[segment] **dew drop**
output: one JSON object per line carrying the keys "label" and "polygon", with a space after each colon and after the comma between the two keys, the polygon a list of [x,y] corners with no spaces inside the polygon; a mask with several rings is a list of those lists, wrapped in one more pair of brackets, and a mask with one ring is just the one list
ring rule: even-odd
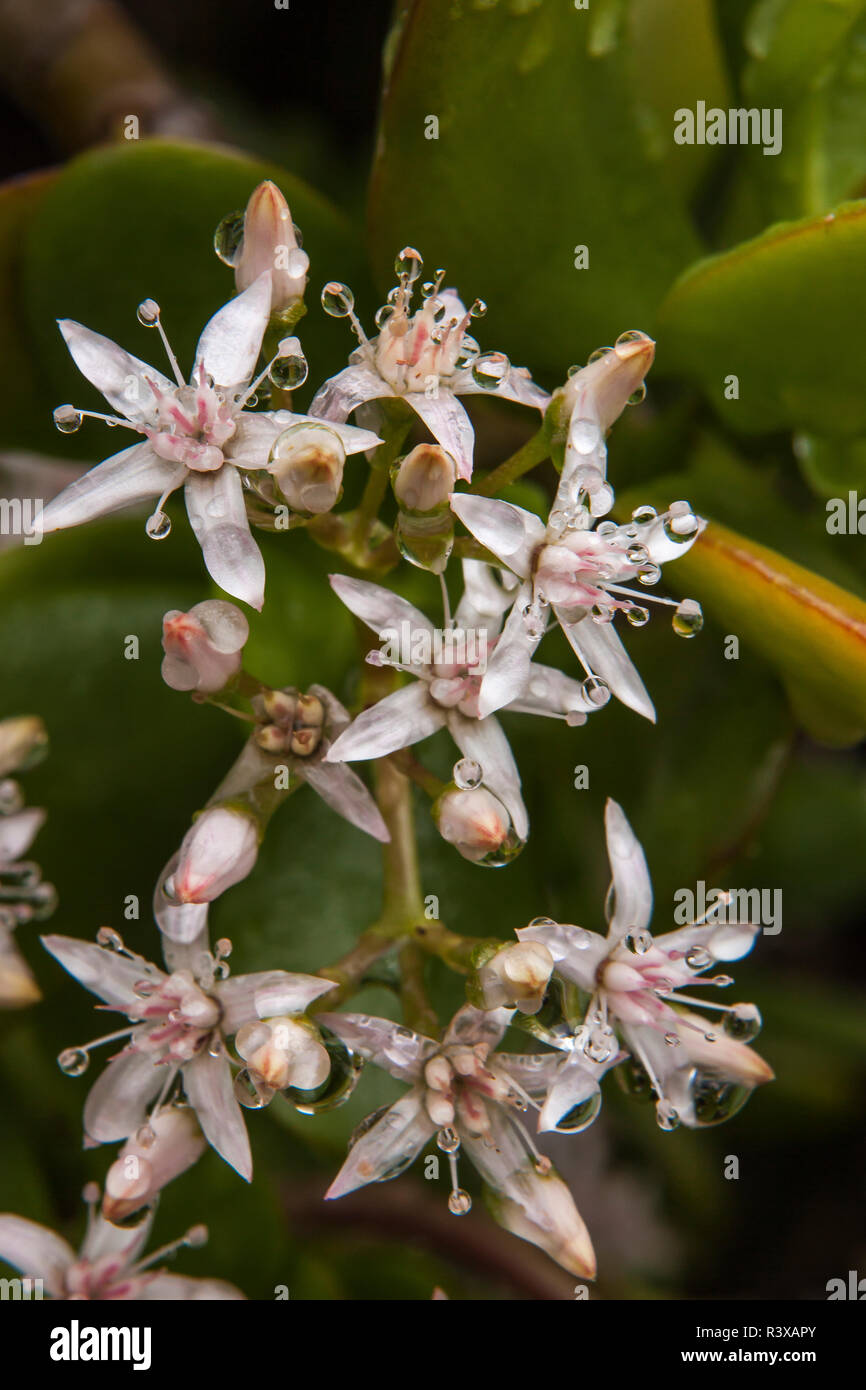
{"label": "dew drop", "polygon": [[167,513],[157,509],[147,520],[145,524],[145,531],[149,538],[155,540],[163,540],[170,534],[172,523]]}
{"label": "dew drop", "polygon": [[82,1075],[87,1069],[89,1065],[89,1054],[82,1048],[68,1048],[61,1052],[57,1059],[58,1066],[65,1075],[76,1077]]}
{"label": "dew drop", "polygon": [[400,278],[404,278],[409,284],[413,284],[418,278],[423,267],[423,260],[419,252],[411,246],[405,246],[397,256],[394,267],[396,273]]}
{"label": "dew drop", "polygon": [[69,404],[65,404],[53,409],[53,422],[58,431],[66,434],[75,432],[81,427],[83,420],[82,413]]}
{"label": "dew drop", "polygon": [[478,787],[481,783],[483,775],[483,770],[480,763],[473,759],[464,757],[453,766],[453,779],[457,786],[464,790],[472,790]]}
{"label": "dew drop", "polygon": [[450,1126],[439,1131],[436,1142],[438,1147],[442,1152],[449,1153],[454,1153],[459,1150],[461,1141],[457,1131]]}
{"label": "dew drop", "polygon": [[759,1010],[754,1004],[742,1003],[733,1006],[725,1016],[723,1026],[726,1033],[737,1040],[745,1042],[749,1041],[758,1035],[762,1026],[762,1017]]}
{"label": "dew drop", "polygon": [[649,555],[645,546],[639,543],[636,543],[629,546],[626,553],[629,563],[640,566],[645,564],[649,559]]}
{"label": "dew drop", "polygon": [[593,622],[599,625],[605,625],[611,622],[614,618],[615,614],[615,610],[611,607],[599,604],[595,604],[591,610],[591,617]]}
{"label": "dew drop", "polygon": [[243,239],[245,215],[243,211],[236,211],[222,218],[215,231],[213,242],[215,253],[223,263],[231,266],[234,262]]}
{"label": "dew drop", "polygon": [[604,358],[614,350],[611,346],[603,346],[594,350],[589,356],[587,360],[587,366]]}
{"label": "dew drop", "polygon": [[102,948],[113,951],[122,951],[124,944],[121,935],[114,929],[107,926],[103,926],[98,929],[96,936],[97,944]]}
{"label": "dew drop", "polygon": [[480,318],[486,315],[488,307],[485,301],[477,297],[473,302],[469,309],[469,315],[473,318]]}
{"label": "dew drop", "polygon": [[146,1148],[152,1147],[157,1138],[156,1132],[148,1122],[139,1128],[135,1136],[136,1141],[141,1147]]}
{"label": "dew drop", "polygon": [[472,1206],[472,1198],[466,1190],[458,1188],[451,1192],[448,1199],[448,1207],[450,1212],[455,1215],[464,1215],[469,1213]]}
{"label": "dew drop", "polygon": [[653,938],[650,932],[646,930],[635,930],[629,932],[625,938],[625,945],[633,954],[640,955],[646,954],[653,947]]}
{"label": "dew drop", "polygon": [[680,1038],[676,1033],[670,1032],[664,1035],[664,1040],[667,1045],[672,1047],[680,1045]]}
{"label": "dew drop", "polygon": [[701,631],[704,624],[703,612],[700,605],[696,600],[685,599],[677,606],[672,617],[672,628],[676,635],[685,638],[691,638]]}
{"label": "dew drop", "polygon": [[638,575],[638,582],[644,586],[650,587],[656,584],[661,577],[661,567],[653,561],[643,565]]}
{"label": "dew drop", "polygon": [[299,247],[290,250],[286,258],[286,270],[291,279],[300,279],[306,276],[310,267],[310,262],[308,254]]}
{"label": "dew drop", "polygon": [[592,453],[601,444],[601,433],[597,423],[593,420],[582,418],[576,418],[571,423],[569,434],[569,441],[577,452],[584,455]]}
{"label": "dew drop", "polygon": [[650,524],[657,519],[657,515],[656,511],[651,505],[642,505],[633,510],[631,517],[632,521],[639,526],[645,526]]}
{"label": "dew drop", "polygon": [[297,337],[283,339],[279,344],[279,355],[271,364],[268,375],[272,383],[280,390],[293,390],[303,385],[308,375],[308,364]]}
{"label": "dew drop", "polygon": [[510,369],[510,362],[506,355],[500,352],[488,352],[475,358],[472,367],[472,377],[476,384],[484,389],[495,389],[507,376]]}
{"label": "dew drop", "polygon": [[547,928],[555,926],[556,924],[552,918],[546,916],[542,916],[531,920],[528,925],[529,927],[536,928]]}
{"label": "dew drop", "polygon": [[640,383],[636,390],[628,397],[627,404],[632,405],[639,404],[645,399],[646,393],[646,387],[645,383]]}
{"label": "dew drop", "polygon": [[584,699],[597,708],[604,706],[610,698],[610,688],[603,679],[594,675],[586,677],[581,685],[581,693]]}
{"label": "dew drop", "polygon": [[387,304],[379,307],[374,317],[374,322],[377,329],[381,331],[394,314],[395,310],[393,305]]}
{"label": "dew drop", "polygon": [[650,612],[648,608],[638,605],[632,604],[626,610],[626,618],[630,625],[636,627],[643,627],[649,620],[650,616]]}
{"label": "dew drop", "polygon": [[332,281],[326,284],[321,293],[321,300],[324,311],[332,317],[347,317],[354,308],[354,296],[348,286],[340,282]]}
{"label": "dew drop", "polygon": [[698,528],[698,520],[687,501],[679,501],[671,504],[664,525],[664,532],[668,539],[679,544],[685,544],[693,538]]}
{"label": "dew drop", "polygon": [[160,306],[152,299],[146,299],[137,306],[136,314],[139,322],[144,326],[149,327],[153,327],[158,324],[160,316]]}
{"label": "dew drop", "polygon": [[659,1128],[665,1131],[671,1131],[677,1128],[680,1122],[680,1118],[678,1113],[674,1106],[668,1100],[660,1099],[656,1106],[656,1117]]}

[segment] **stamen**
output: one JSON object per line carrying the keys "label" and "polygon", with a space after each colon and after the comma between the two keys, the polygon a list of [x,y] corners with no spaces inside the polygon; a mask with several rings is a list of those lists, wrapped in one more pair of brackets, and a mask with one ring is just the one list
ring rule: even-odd
{"label": "stamen", "polygon": [[602,581],[606,590],[626,595],[640,600],[641,604],[648,602],[653,602],[664,605],[677,607],[679,601],[644,592],[635,591],[625,586]]}
{"label": "stamen", "polygon": [[440,582],[444,616],[444,625],[445,629],[452,629],[454,625],[451,612],[449,596],[444,576],[441,572],[439,578]]}
{"label": "stamen", "polygon": [[169,342],[161,321],[161,311],[159,306],[153,299],[147,299],[138,306],[137,317],[144,326],[157,328],[166,354],[173,371],[177,384],[182,387],[187,384],[181,372],[177,360]]}
{"label": "stamen", "polygon": [[186,1247],[195,1248],[200,1247],[207,1243],[208,1237],[207,1227],[203,1225],[198,1225],[190,1228],[182,1237],[159,1248],[145,1259],[133,1266],[129,1273],[137,1274],[152,1266],[158,1260],[171,1257],[181,1248]]}

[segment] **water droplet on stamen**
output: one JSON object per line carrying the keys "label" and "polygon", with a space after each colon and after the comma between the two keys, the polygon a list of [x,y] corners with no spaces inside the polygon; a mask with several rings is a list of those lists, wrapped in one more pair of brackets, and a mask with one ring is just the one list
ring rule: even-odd
{"label": "water droplet on stamen", "polygon": [[81,427],[83,420],[83,414],[68,403],[53,409],[53,422],[58,431],[64,433],[74,433]]}
{"label": "water droplet on stamen", "polygon": [[152,299],[146,299],[138,305],[136,313],[139,322],[144,326],[153,327],[158,324],[160,316],[160,306]]}
{"label": "water droplet on stamen", "polygon": [[346,317],[352,312],[354,305],[354,296],[348,286],[340,282],[332,281],[325,285],[321,294],[322,307],[326,313],[333,317]]}
{"label": "water droplet on stamen", "polygon": [[459,1150],[461,1141],[457,1132],[453,1127],[448,1127],[438,1132],[437,1138],[437,1145],[441,1151],[449,1154],[455,1153]]}
{"label": "water droplet on stamen", "polygon": [[172,523],[167,513],[157,509],[147,520],[145,524],[145,530],[148,537],[157,541],[165,539],[170,534]]}
{"label": "water droplet on stamen", "polygon": [[676,635],[685,638],[691,638],[701,631],[704,621],[701,605],[695,600],[685,599],[677,606],[672,617],[672,627]]}
{"label": "water droplet on stamen", "polygon": [[449,1196],[448,1201],[448,1208],[451,1213],[457,1215],[463,1215],[468,1214],[472,1206],[472,1198],[466,1190],[458,1188],[453,1191]]}
{"label": "water droplet on stamen", "polygon": [[413,284],[418,278],[423,267],[423,260],[420,254],[415,248],[408,246],[403,248],[396,258],[394,268],[398,277],[404,278],[408,284]]}
{"label": "water droplet on stamen", "polygon": [[88,1054],[83,1048],[68,1048],[61,1052],[56,1059],[60,1070],[66,1075],[76,1077],[82,1075],[87,1069],[90,1059]]}
{"label": "water droplet on stamen", "polygon": [[303,385],[308,375],[308,364],[297,337],[283,339],[279,344],[279,355],[271,364],[268,375],[273,385],[282,390],[293,390]]}
{"label": "water droplet on stamen", "polygon": [[592,705],[599,708],[605,705],[610,699],[610,688],[603,679],[594,675],[586,677],[581,685],[581,695]]}
{"label": "water droplet on stamen", "polygon": [[479,298],[476,298],[469,309],[469,315],[473,318],[480,318],[487,314],[487,304]]}

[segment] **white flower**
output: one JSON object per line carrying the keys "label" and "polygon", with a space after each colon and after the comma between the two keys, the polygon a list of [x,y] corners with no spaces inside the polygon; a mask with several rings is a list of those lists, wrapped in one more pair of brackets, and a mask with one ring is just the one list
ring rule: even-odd
{"label": "white flower", "polygon": [[[299,1016],[334,983],[318,977],[276,970],[227,978],[227,942],[215,958],[208,952],[206,933],[186,944],[163,940],[169,974],[125,949],[119,937],[109,929],[101,929],[102,946],[61,936],[44,937],[43,944],[65,969],[109,1007],[125,1015],[130,1025],[85,1047],[66,1049],[57,1060],[66,1073],[79,1076],[87,1067],[91,1048],[116,1038],[128,1039],[119,1053],[111,1059],[87,1097],[84,1114],[84,1131],[93,1143],[110,1143],[136,1135],[146,1143],[154,1120],[181,1086],[207,1140],[227,1162],[249,1181],[252,1171],[249,1141],[236,1094],[226,1041],[249,1025],[271,1017]],[[294,1048],[297,1075],[305,1082],[310,1070],[309,1054],[319,1059],[321,1046],[311,1031],[307,1050]],[[237,1091],[246,1100],[248,1095],[240,1084]],[[295,1076],[295,1067],[288,1066],[286,1075]]]}
{"label": "white flower", "polygon": [[187,612],[172,610],[164,615],[162,643],[166,655],[162,663],[161,674],[166,683],[175,690],[215,693],[223,689],[241,668],[243,647],[249,637],[249,624],[239,608],[221,600],[208,600],[196,605]]}
{"label": "white flower", "polygon": [[[168,496],[183,485],[188,515],[212,578],[227,592],[260,610],[264,595],[264,562],[250,531],[244,497],[243,472],[267,469],[273,443],[286,429],[309,419],[287,411],[254,412],[245,408],[274,363],[253,380],[271,305],[271,275],[267,271],[214,315],[198,340],[191,383],[186,384],[163,331],[159,307],[149,299],[138,308],[141,321],[159,330],[174,374],[173,381],[102,336],[68,319],[58,324],[76,365],[120,415],[95,417],[144,435],[145,440],[107,459],[67,487],[47,505],[36,521],[47,532],[80,524],[149,499],[159,499],[146,528],[153,538],[162,539],[171,527],[163,507]],[[348,454],[374,447],[379,441],[371,432],[333,424]],[[62,405],[55,412],[55,422],[64,433],[78,428],[84,416],[97,414]]]}
{"label": "white flower", "polygon": [[649,719],[656,718],[652,702],[613,625],[616,612],[623,612],[631,625],[642,626],[648,619],[647,599],[674,607],[673,629],[681,636],[693,636],[702,626],[700,606],[690,599],[678,604],[632,588],[634,581],[647,588],[659,580],[663,563],[686,553],[705,525],[684,501],[676,502],[660,516],[650,507],[636,508],[629,523],[595,522],[612,508],[614,496],[606,477],[604,431],[618,415],[652,361],[653,343],[642,334],[629,335],[573,376],[563,391],[560,409],[570,419],[563,469],[554,504],[546,524],[532,513],[501,500],[457,492],[452,497],[451,508],[473,535],[522,581],[507,628],[511,641],[493,656],[481,687],[479,709],[484,716],[509,703],[525,686],[529,661],[545,630],[548,604],[587,674],[587,696],[602,704],[610,693]]}
{"label": "white flower", "polygon": [[0,1214],[0,1258],[19,1270],[27,1279],[43,1281],[44,1290],[52,1300],[117,1300],[140,1301],[173,1300],[239,1300],[245,1297],[235,1286],[220,1280],[190,1278],[151,1268],[155,1261],[172,1255],[182,1246],[196,1247],[205,1243],[208,1236],[206,1226],[192,1227],[184,1237],[147,1258],[140,1258],[154,1219],[151,1211],[135,1226],[116,1226],[96,1212],[93,1187],[85,1188],[85,1199],[90,1198],[86,1236],[78,1253],[60,1236],[38,1223],[10,1214]]}
{"label": "white flower", "polygon": [[[475,561],[463,561],[464,594],[452,621],[447,613],[445,627],[437,632],[428,618],[411,604],[382,586],[333,574],[330,584],[346,606],[383,640],[399,646],[399,660],[389,660],[373,652],[378,661],[392,664],[417,679],[363,711],[327,753],[328,762],[381,757],[419,741],[446,726],[465,759],[478,766],[482,783],[504,805],[520,843],[525,842],[530,823],[520,792],[520,777],[505,734],[496,718],[481,717],[479,705],[486,652],[510,651],[514,623],[500,634],[502,614],[512,597],[496,580],[490,567]],[[522,688],[514,690],[508,709],[582,722],[594,705],[580,684],[555,669],[527,663],[522,672]]]}
{"label": "white flower", "polygon": [[0,721],[0,1009],[26,1006],[39,1000],[41,995],[32,972],[15,944],[12,933],[17,926],[48,917],[56,906],[56,892],[52,885],[42,881],[39,866],[24,859],[47,816],[43,809],[25,806],[21,788],[6,774],[30,766],[45,751],[47,736],[42,720],[24,715]]}
{"label": "white flower", "polygon": [[249,875],[256,861],[260,836],[258,826],[253,816],[242,810],[231,806],[213,805],[204,810],[194,822],[181,844],[177,864],[171,876],[170,896],[183,905],[208,903]]}
{"label": "white flower", "polygon": [[534,1014],[540,1009],[555,964],[554,959],[547,947],[540,943],[530,942],[504,945],[487,957],[477,970],[477,975],[482,1007],[489,1009],[516,1006],[521,1013]]}
{"label": "white flower", "polygon": [[344,422],[355,408],[375,399],[398,398],[406,402],[455,461],[458,476],[468,480],[472,476],[474,433],[469,417],[457,398],[471,394],[494,394],[544,411],[551,398],[533,383],[526,368],[514,368],[502,353],[480,354],[477,342],[466,333],[472,320],[487,311],[479,299],[467,310],[453,289],[441,289],[444,271],[423,287],[421,308],[411,312],[412,289],[422,270],[421,256],[411,248],[403,249],[394,267],[400,281],[376,316],[378,336],[368,339],[354,314],[351,290],[335,281],[326,286],[321,297],[327,313],[348,317],[361,343],[351,356],[351,365],[326,383],[312,400],[311,414],[335,421]]}
{"label": "white flower", "polygon": [[[608,799],[606,810],[607,847],[613,876],[607,937],[573,925],[544,920],[516,932],[521,941],[543,943],[554,957],[557,973],[591,995],[584,1023],[573,1038],[575,1062],[612,1063],[619,1051],[618,1032],[657,1094],[657,1118],[664,1129],[715,1123],[735,1112],[755,1087],[774,1078],[770,1067],[742,1039],[756,1035],[761,1019],[753,1005],[720,1005],[681,993],[685,987],[730,985],[727,975],[705,980],[702,972],[716,963],[740,958],[751,949],[759,927],[746,923],[724,924],[705,920],[653,938],[648,930],[652,912],[652,890],[644,854],[619,804]],[[559,1119],[563,1108],[574,1100],[564,1087],[542,1110],[542,1128]],[[719,1011],[723,1020],[718,1027],[692,1010],[694,1005]]]}
{"label": "white flower", "polygon": [[457,1152],[462,1147],[495,1197],[495,1217],[514,1233],[546,1250],[555,1260],[580,1278],[594,1278],[595,1259],[589,1235],[569,1192],[547,1158],[539,1154],[515,1112],[523,1113],[548,1086],[552,1067],[559,1064],[558,1055],[522,1055],[494,1052],[512,1017],[509,1009],[486,1013],[467,1004],[455,1015],[441,1043],[387,1020],[352,1014],[323,1014],[319,1018],[351,1049],[412,1087],[409,1092],[363,1129],[326,1196],[334,1199],[370,1182],[388,1180],[405,1170],[437,1132],[439,1147],[451,1160],[452,1190],[448,1207],[456,1214],[465,1214],[472,1204],[468,1194],[457,1186]]}

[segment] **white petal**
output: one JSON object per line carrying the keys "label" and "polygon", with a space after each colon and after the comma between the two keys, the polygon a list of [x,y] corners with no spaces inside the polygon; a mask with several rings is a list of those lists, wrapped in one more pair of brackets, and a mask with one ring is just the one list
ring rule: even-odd
{"label": "white petal", "polygon": [[236,467],[261,470],[266,468],[270,452],[275,440],[283,427],[277,423],[277,416],[269,412],[242,411],[236,418],[236,431],[223,448],[224,457]]}
{"label": "white petal", "polygon": [[552,716],[560,715],[573,711],[592,712],[596,707],[582,693],[582,682],[567,675],[558,669],[533,662],[529,669],[529,676],[521,695],[507,705],[510,711]]}
{"label": "white petal", "polygon": [[377,373],[364,366],[351,365],[326,382],[315,395],[310,405],[310,415],[319,419],[340,422],[344,422],[356,407],[367,401],[395,395],[392,389]]}
{"label": "white petal", "polygon": [[339,737],[330,748],[325,758],[326,762],[350,761],[380,757],[420,741],[444,726],[447,713],[430,699],[426,681],[415,681],[381,700],[361,713]]}
{"label": "white petal", "polygon": [[[170,860],[161,873],[154,892],[153,905],[154,915],[161,933],[170,941],[182,945],[189,945],[198,941],[207,930],[208,902],[181,904],[164,892],[165,881],[174,875],[179,861],[179,851]],[[206,950],[208,945],[205,941],[201,949]],[[171,968],[177,969],[181,967],[174,963]],[[165,940],[162,946],[165,952]]]}
{"label": "white petal", "polygon": [[482,766],[482,783],[502,801],[509,813],[516,833],[521,840],[525,840],[529,830],[529,818],[520,793],[521,781],[506,735],[495,718],[475,719],[466,717],[455,709],[448,712],[448,726],[452,736],[465,757],[476,761]]}
{"label": "white petal", "polygon": [[598,966],[609,953],[610,945],[606,938],[595,932],[587,932],[573,924],[553,923],[548,926],[531,926],[516,930],[515,934],[520,941],[535,941],[545,945],[554,957],[557,971],[590,993],[594,992]]}
{"label": "white petal", "polygon": [[385,1113],[353,1146],[337,1176],[325,1195],[330,1199],[339,1197],[373,1181],[382,1181],[402,1170],[423,1148],[437,1128],[430,1119],[424,1106],[420,1089],[415,1089],[389,1108]]}
{"label": "white petal", "polygon": [[460,396],[475,394],[487,396],[496,396],[545,411],[551,400],[550,395],[514,367],[494,388],[480,386],[473,376],[471,367],[454,374],[450,380],[449,385],[454,394]]}
{"label": "white petal", "polygon": [[523,611],[531,600],[531,585],[527,583],[521,587],[514,601],[511,611],[491,656],[482,680],[478,702],[479,714],[484,717],[507,705],[511,705],[522,697],[530,677],[532,656],[541,639],[541,629],[527,623]]}
{"label": "white petal", "polygon": [[251,738],[244,746],[239,756],[213,794],[211,801],[215,803],[232,799],[243,795],[264,780],[273,781],[275,763],[273,756],[264,752]]}
{"label": "white petal", "polygon": [[131,960],[124,956],[98,946],[94,943],[58,935],[48,935],[41,938],[43,946],[77,981],[113,1008],[126,1012],[131,1006],[140,1004],[140,998],[135,992],[133,986],[146,975],[156,980],[163,979],[162,972],[142,960]]}
{"label": "white petal", "polygon": [[599,1079],[604,1073],[604,1066],[599,1066],[595,1070],[589,1060],[577,1052],[572,1052],[563,1059],[539,1114],[538,1127],[539,1133],[554,1130],[560,1122],[572,1109],[600,1093]]}
{"label": "white petal", "polygon": [[4,817],[0,820],[0,865],[10,864],[21,857],[28,850],[46,817],[46,813],[43,809],[32,807]]}
{"label": "white petal", "polygon": [[231,465],[224,465],[214,473],[189,473],[185,487],[185,499],[190,522],[202,549],[205,564],[214,581],[228,593],[260,611],[264,602],[265,570],[263,558],[251,533],[244,502],[243,490],[239,475]]}
{"label": "white petal", "polygon": [[187,473],[186,467],[159,458],[153,451],[148,441],[136,444],[109,458],[79,477],[49,502],[33,523],[46,533],[81,524],[112,513],[117,510],[159,497],[181,485]]}
{"label": "white petal", "polygon": [[75,1253],[65,1240],[49,1229],[35,1222],[10,1214],[0,1214],[0,1259],[22,1272],[26,1277],[42,1279],[48,1292],[58,1298],[63,1295],[65,1270],[77,1259]]}
{"label": "white petal", "polygon": [[460,1008],[451,1021],[444,1036],[444,1044],[464,1043],[471,1047],[480,1042],[492,1049],[501,1041],[515,1012],[514,1008],[498,1008],[491,1010],[483,1010],[467,1003]]}
{"label": "white petal", "polygon": [[123,349],[109,339],[72,320],[59,320],[58,325],[72,357],[80,371],[101,393],[113,408],[134,424],[151,423],[155,417],[156,397],[147,382],[153,382],[161,393],[172,394],[176,389],[177,383]]}
{"label": "white petal", "polygon": [[507,589],[501,581],[503,572],[482,561],[464,559],[462,563],[463,593],[454,617],[454,625],[459,628],[481,627],[486,630],[489,638],[499,632],[503,613],[511,607],[515,600],[514,589]]}
{"label": "white petal", "polygon": [[424,1062],[438,1050],[438,1044],[433,1040],[389,1020],[351,1013],[323,1013],[316,1015],[317,1020],[337,1035],[351,1049],[399,1080],[413,1082],[419,1080]]}
{"label": "white petal", "polygon": [[183,1068],[183,1084],[189,1102],[195,1110],[202,1129],[207,1139],[224,1160],[249,1182],[252,1176],[252,1160],[248,1137],[241,1110],[234,1096],[231,1070],[225,1056],[212,1057],[204,1052]]}
{"label": "white petal", "polygon": [[609,797],[605,810],[605,819],[608,855],[612,870],[615,901],[609,932],[611,938],[620,937],[631,931],[641,931],[647,928],[651,919],[653,900],[652,886],[644,852],[621,807]]}
{"label": "white petal", "polygon": [[[373,449],[383,442],[379,435],[368,429],[348,425],[332,420],[324,420],[341,440],[347,456]],[[283,430],[294,424],[320,423],[320,419],[312,414],[308,415],[295,414],[289,411],[279,411],[269,417]]]}
{"label": "white petal", "polygon": [[438,442],[455,460],[458,477],[467,481],[471,480],[473,467],[474,431],[466,411],[452,393],[443,387],[437,397],[428,397],[423,393],[416,392],[407,394],[405,400],[422,420]]}
{"label": "white petal", "polygon": [[524,509],[498,499],[488,498],[467,493],[453,493],[450,508],[482,545],[501,560],[506,567],[522,578],[528,578],[534,551],[545,538],[545,525],[538,517]]}
{"label": "white petal", "polygon": [[344,575],[334,574],[329,576],[331,587],[348,609],[368,625],[377,636],[388,630],[395,630],[399,636],[402,622],[408,623],[412,632],[423,632],[432,639],[435,627],[422,612],[409,602],[385,587],[363,580],[356,580]]}
{"label": "white petal", "polygon": [[283,976],[281,980],[272,980],[257,989],[255,995],[255,1012],[259,1018],[264,1019],[278,1015],[304,1013],[311,1003],[324,994],[337,987],[336,982],[316,976],[286,972],[272,972]]}
{"label": "white petal", "polygon": [[273,1013],[286,1012],[303,1012],[309,1002],[333,987],[332,983],[317,976],[296,975],[280,970],[274,970],[230,977],[216,986],[219,999],[223,1012],[221,1023],[222,1031],[227,1035],[233,1034],[245,1023],[260,1017],[257,1008],[258,995],[271,989],[287,992],[295,991],[292,997],[298,999],[297,1008],[273,1009]]}
{"label": "white petal", "polygon": [[651,560],[657,564],[663,564],[675,560],[686,553],[706,528],[707,522],[699,517],[699,524],[693,535],[686,540],[672,541],[665,533],[663,520],[659,518],[641,532],[641,543],[645,545]]}
{"label": "white petal", "polygon": [[171,1067],[164,1065],[156,1065],[153,1054],[125,1051],[108,1063],[88,1094],[84,1110],[84,1130],[88,1137],[98,1143],[110,1143],[126,1139],[137,1131],[144,1123],[150,1102],[156,1098],[171,1075]]}
{"label": "white petal", "polygon": [[195,364],[202,364],[217,386],[232,388],[244,386],[251,380],[261,348],[262,340],[270,316],[271,288],[270,272],[264,272],[252,285],[227,303],[213,316],[203,331],[196,349]]}
{"label": "white petal", "polygon": [[350,823],[383,843],[389,842],[390,834],[379,809],[369,790],[358,775],[344,763],[327,763],[323,761],[303,761],[299,767],[300,774],[325,802],[329,806]]}
{"label": "white petal", "polygon": [[575,622],[568,621],[554,605],[554,609],[569,643],[586,669],[604,680],[615,697],[638,713],[655,723],[655,709],[643,683],[612,623],[600,625],[585,617]]}

